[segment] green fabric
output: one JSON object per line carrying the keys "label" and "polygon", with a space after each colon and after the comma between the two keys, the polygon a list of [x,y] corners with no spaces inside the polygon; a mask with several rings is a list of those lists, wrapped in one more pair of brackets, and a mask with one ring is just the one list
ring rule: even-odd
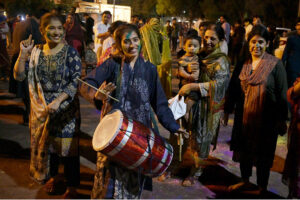
{"label": "green fabric", "polygon": [[159,49],[159,34],[161,27],[161,26],[158,19],[154,18],[152,18],[149,22],[139,29],[142,37],[143,47],[143,55],[145,59],[150,61],[153,64],[157,66],[157,65],[161,64],[161,59],[162,61],[161,55]]}

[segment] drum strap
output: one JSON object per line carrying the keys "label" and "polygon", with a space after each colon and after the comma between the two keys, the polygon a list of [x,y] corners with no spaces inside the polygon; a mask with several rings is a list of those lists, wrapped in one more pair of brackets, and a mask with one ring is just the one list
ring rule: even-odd
{"label": "drum strap", "polygon": [[156,121],[153,109],[152,108],[151,106],[150,114],[152,123],[154,127],[153,127],[155,131],[159,136],[160,134],[157,121]]}

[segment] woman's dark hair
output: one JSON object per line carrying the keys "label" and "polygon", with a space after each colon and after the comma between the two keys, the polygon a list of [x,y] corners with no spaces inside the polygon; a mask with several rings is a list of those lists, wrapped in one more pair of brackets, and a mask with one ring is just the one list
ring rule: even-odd
{"label": "woman's dark hair", "polygon": [[139,30],[137,26],[136,25],[125,23],[127,24],[124,24],[120,26],[116,29],[114,33],[114,38],[116,47],[120,52],[121,48],[122,50],[121,45],[123,35],[127,32],[131,32],[133,31],[137,33],[135,34],[137,34],[139,38],[141,38]]}
{"label": "woman's dark hair", "polygon": [[63,21],[61,17],[58,15],[50,13],[48,13],[44,14],[41,18],[40,23],[40,30],[42,33],[44,29],[45,31],[45,29],[49,24],[51,20],[59,20],[62,24],[63,26]]}
{"label": "woman's dark hair", "polygon": [[120,20],[113,22],[108,29],[108,32],[111,34],[113,34],[116,29],[120,26],[124,24],[126,24],[126,22],[122,21],[118,21]]}
{"label": "woman's dark hair", "polygon": [[211,23],[213,24],[208,24],[206,31],[208,30],[212,30],[216,32],[216,34],[218,37],[219,41],[224,40],[225,38],[225,34],[224,30],[221,25],[222,24],[215,24]]}
{"label": "woman's dark hair", "polygon": [[258,35],[264,38],[266,41],[267,43],[269,40],[269,34],[267,30],[264,26],[260,25],[257,25],[253,27],[251,32],[248,34],[248,38],[247,40],[249,44],[249,42],[252,38],[253,37],[256,35]]}

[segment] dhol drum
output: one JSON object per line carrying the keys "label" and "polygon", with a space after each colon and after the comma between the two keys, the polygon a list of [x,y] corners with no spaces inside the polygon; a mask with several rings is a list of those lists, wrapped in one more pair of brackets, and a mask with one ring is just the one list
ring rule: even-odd
{"label": "dhol drum", "polygon": [[114,110],[105,116],[98,125],[94,133],[92,143],[94,150],[99,151],[107,156],[112,160],[120,164],[129,169],[139,171],[146,176],[155,177],[161,175],[169,166],[173,157],[173,147],[155,133],[149,128],[138,122],[128,118],[119,110]]}

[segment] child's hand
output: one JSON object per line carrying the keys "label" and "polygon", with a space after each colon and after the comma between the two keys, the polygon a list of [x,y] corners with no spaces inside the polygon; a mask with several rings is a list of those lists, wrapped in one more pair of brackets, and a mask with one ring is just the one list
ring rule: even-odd
{"label": "child's hand", "polygon": [[187,67],[187,71],[190,73],[194,72],[198,70],[199,70],[199,63],[197,62],[192,62],[188,64]]}

